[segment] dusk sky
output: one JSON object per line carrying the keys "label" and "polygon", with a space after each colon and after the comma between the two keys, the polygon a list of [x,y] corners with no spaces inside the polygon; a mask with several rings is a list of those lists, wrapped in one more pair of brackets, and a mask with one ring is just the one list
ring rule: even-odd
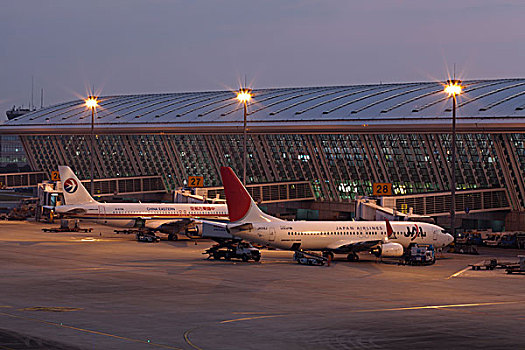
{"label": "dusk sky", "polygon": [[354,84],[363,83],[428,81],[446,79],[448,70],[456,63],[458,75],[465,79],[525,77],[525,2],[521,0],[467,0],[420,1],[383,0],[357,1],[332,0],[244,1],[106,0],[102,1],[48,0],[0,0],[0,120],[5,119],[5,111],[15,105],[27,105],[31,95],[31,75],[35,83],[35,106],[40,106],[40,88],[44,89],[44,105],[68,101],[84,95],[91,84],[103,95],[156,92],[185,92],[236,88],[244,74],[255,88]]}

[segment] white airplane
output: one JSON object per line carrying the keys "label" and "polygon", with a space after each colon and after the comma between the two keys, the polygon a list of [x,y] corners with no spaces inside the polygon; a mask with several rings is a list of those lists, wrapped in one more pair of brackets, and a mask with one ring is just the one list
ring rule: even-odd
{"label": "white airplane", "polygon": [[230,223],[224,224],[229,232],[233,235],[249,241],[281,249],[299,251],[321,251],[325,257],[331,257],[335,254],[348,254],[348,261],[355,261],[359,259],[357,253],[363,251],[371,251],[381,257],[401,257],[411,243],[424,244],[431,244],[436,248],[445,247],[453,241],[453,237],[437,225],[420,222],[410,222],[348,221],[285,221],[263,213],[258,207],[230,167],[221,167],[221,174],[227,202]]}
{"label": "white airplane", "polygon": [[199,219],[214,220],[228,220],[227,206],[223,204],[189,204],[175,203],[171,204],[161,203],[102,203],[95,201],[74,173],[68,166],[59,166],[59,173],[62,180],[65,205],[56,207],[56,212],[70,217],[120,228],[139,228],[144,227],[151,230],[168,234],[170,240],[177,239],[177,233],[181,232],[191,224],[199,223]]}

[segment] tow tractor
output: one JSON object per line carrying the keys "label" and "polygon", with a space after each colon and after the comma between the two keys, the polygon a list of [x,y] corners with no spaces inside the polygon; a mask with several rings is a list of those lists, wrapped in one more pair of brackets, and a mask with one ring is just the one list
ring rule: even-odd
{"label": "tow tractor", "polygon": [[245,262],[252,260],[256,262],[260,261],[261,256],[260,251],[249,243],[241,241],[230,240],[226,240],[217,244],[206,250],[203,254],[209,254],[208,259],[212,258],[216,260],[223,258],[226,260],[236,259],[240,259]]}
{"label": "tow tractor", "polygon": [[402,261],[403,264],[412,265],[431,265],[435,263],[435,250],[433,245],[425,244],[411,244],[406,252]]}
{"label": "tow tractor", "polygon": [[295,262],[296,260],[298,264],[308,265],[319,266],[323,266],[328,259],[328,258],[312,253],[299,250],[295,252],[293,258]]}

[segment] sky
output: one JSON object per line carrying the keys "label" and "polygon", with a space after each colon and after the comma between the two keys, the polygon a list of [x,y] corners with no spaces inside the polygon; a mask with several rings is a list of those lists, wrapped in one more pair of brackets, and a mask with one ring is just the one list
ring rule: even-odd
{"label": "sky", "polygon": [[446,80],[456,64],[456,74],[463,79],[525,77],[525,2],[521,0],[453,0],[428,1],[378,0],[357,1],[341,0],[268,0],[262,1],[204,0],[0,0],[0,120],[5,120],[5,111],[13,106],[28,105],[31,98],[31,81],[34,80],[34,106],[40,107],[40,90],[44,89],[44,106],[72,100],[86,95],[92,87],[101,95],[166,92],[179,92],[236,89],[245,77],[253,88],[340,85]]}

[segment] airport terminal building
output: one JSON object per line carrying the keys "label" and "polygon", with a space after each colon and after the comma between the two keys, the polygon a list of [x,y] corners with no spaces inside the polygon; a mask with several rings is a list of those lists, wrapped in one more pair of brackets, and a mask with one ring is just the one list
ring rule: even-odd
{"label": "airport terminal building", "polygon": [[[438,82],[261,89],[255,89],[248,106],[247,125],[248,141],[247,184],[257,184],[302,181],[308,183],[316,202],[345,206],[357,197],[372,194],[372,183],[392,183],[397,207],[406,204],[423,214],[443,216],[450,210],[449,189],[451,170],[451,100],[443,91],[443,84]],[[133,177],[160,175],[167,191],[183,185],[188,176],[203,176],[206,187],[221,186],[219,166],[230,166],[241,176],[243,149],[243,108],[232,91],[201,92],[100,96],[95,118],[95,178]],[[517,227],[525,223],[522,213],[525,208],[525,78],[463,81],[464,93],[457,97],[457,161],[456,180],[458,193],[457,212],[481,221],[480,213],[505,222],[508,227]],[[91,113],[82,100],[75,100],[34,111],[5,122],[0,128],[3,134],[20,135],[32,170],[49,173],[62,164],[69,164],[81,178],[89,179]]]}

